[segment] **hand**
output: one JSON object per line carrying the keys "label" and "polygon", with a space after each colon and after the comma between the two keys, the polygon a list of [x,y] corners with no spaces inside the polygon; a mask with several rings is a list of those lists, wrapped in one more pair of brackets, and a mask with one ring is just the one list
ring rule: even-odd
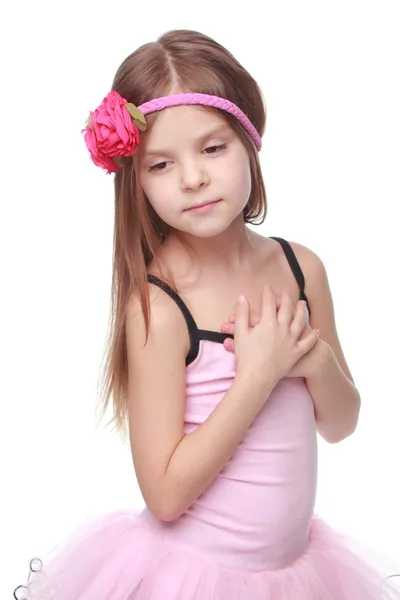
{"label": "hand", "polygon": [[310,328],[307,324],[307,312],[303,302],[299,301],[295,307],[288,292],[284,291],[279,299],[278,304],[271,286],[265,286],[263,292],[261,317],[258,323],[249,324],[249,303],[245,297],[242,303],[237,302],[234,313],[229,322],[222,327],[223,333],[235,333],[235,340],[225,340],[224,345],[227,349],[235,352],[237,359],[237,374],[246,373],[247,377],[253,378],[260,383],[266,383],[272,380],[276,383],[290,372],[292,377],[299,376],[293,368],[317,343],[319,332]]}
{"label": "hand", "polygon": [[[324,362],[322,357],[324,342],[318,338],[315,345],[295,363],[285,376],[290,378],[303,377],[309,379],[314,373],[317,368],[318,364]],[[224,322],[221,327],[221,332],[235,335],[235,314],[229,316],[228,321]],[[312,330],[308,322],[309,314],[306,305],[305,309],[307,317],[304,328],[299,340],[304,340],[312,334]],[[224,342],[224,346],[228,351],[235,352],[235,340],[228,338]],[[279,310],[281,303],[281,297],[274,292],[276,307]],[[250,320],[250,327],[254,327],[259,321],[255,321],[254,318]],[[294,315],[296,310],[294,306]]]}

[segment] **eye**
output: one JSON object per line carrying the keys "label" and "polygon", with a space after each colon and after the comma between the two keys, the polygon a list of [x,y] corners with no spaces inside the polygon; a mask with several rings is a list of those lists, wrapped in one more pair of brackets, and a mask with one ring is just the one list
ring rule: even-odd
{"label": "eye", "polygon": [[149,171],[158,170],[160,171],[164,169],[167,165],[167,161],[163,161],[163,162],[158,163],[150,167]]}
{"label": "eye", "polygon": [[225,149],[227,144],[222,144],[220,145],[216,145],[210,146],[205,149],[205,152],[208,154],[214,154],[223,149]]}

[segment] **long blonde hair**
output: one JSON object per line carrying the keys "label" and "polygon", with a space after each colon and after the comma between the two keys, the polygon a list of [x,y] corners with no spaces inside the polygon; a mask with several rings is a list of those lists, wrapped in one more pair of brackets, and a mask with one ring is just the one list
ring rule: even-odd
{"label": "long blonde hair", "polygon": [[[128,304],[134,290],[139,296],[148,332],[150,310],[147,277],[148,266],[157,256],[168,233],[168,228],[151,207],[143,193],[138,175],[138,156],[127,160],[124,169],[115,173],[115,209],[110,321],[104,356],[100,395],[101,409],[103,417],[112,399],[113,415],[111,421],[119,433],[125,432],[127,417],[128,362],[126,336],[126,318]],[[175,30],[162,35],[157,41],[143,45],[125,59],[118,69],[111,87],[123,97],[137,106],[151,99],[169,94],[171,90],[185,92],[198,92],[226,98],[238,106],[246,115],[262,137],[266,122],[266,112],[262,95],[258,85],[251,76],[225,48],[212,39],[198,32],[187,30]],[[240,137],[249,154],[252,179],[252,187],[250,197],[244,211],[244,222],[260,225],[265,219],[267,207],[266,195],[257,152],[248,134],[234,117],[214,108],[208,108],[220,113]]]}

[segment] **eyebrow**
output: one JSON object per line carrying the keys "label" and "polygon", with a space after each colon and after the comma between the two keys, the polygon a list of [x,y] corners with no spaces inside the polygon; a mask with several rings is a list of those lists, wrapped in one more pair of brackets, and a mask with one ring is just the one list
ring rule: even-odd
{"label": "eyebrow", "polygon": [[[225,134],[231,131],[231,130],[228,124],[221,124],[200,135],[197,140],[200,144],[204,143],[208,139],[217,135],[221,134]],[[164,148],[165,149],[155,149],[149,148],[151,149],[145,151],[143,154],[145,157],[158,156],[162,156],[169,153],[168,149]]]}

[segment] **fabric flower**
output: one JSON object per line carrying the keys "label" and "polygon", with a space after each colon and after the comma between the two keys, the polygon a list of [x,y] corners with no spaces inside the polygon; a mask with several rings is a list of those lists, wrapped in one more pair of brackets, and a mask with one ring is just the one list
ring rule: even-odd
{"label": "fabric flower", "polygon": [[139,130],[126,106],[129,102],[113,89],[104,99],[95,111],[90,113],[87,126],[83,131],[86,144],[94,164],[104,169],[109,173],[117,172],[120,167],[114,159],[132,156],[139,142],[140,134]]}

